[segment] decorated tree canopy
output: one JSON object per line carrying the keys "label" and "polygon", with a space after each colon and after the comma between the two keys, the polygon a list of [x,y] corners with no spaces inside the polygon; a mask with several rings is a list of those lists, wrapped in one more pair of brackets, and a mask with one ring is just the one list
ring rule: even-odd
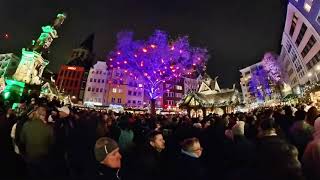
{"label": "decorated tree canopy", "polygon": [[282,77],[281,68],[278,62],[277,61],[278,56],[270,52],[266,52],[268,53],[265,53],[263,59],[262,58],[262,63],[263,67],[273,82],[277,83],[281,83],[283,81]]}
{"label": "decorated tree canopy", "polygon": [[109,68],[113,68],[122,69],[123,71],[134,79],[143,79],[145,91],[152,101],[156,99],[163,94],[162,84],[166,82],[172,83],[186,75],[190,75],[194,73],[202,73],[205,69],[205,65],[208,58],[207,50],[199,47],[192,47],[189,43],[187,36],[180,37],[174,40],[169,40],[167,33],[159,30],[156,30],[153,35],[146,40],[133,40],[133,32],[120,32],[117,36],[117,44],[115,50],[110,53],[109,58],[110,63]]}
{"label": "decorated tree canopy", "polygon": [[267,73],[263,67],[262,66],[258,66],[256,70],[252,72],[252,74],[251,78],[249,82],[249,86],[250,92],[253,92],[255,97],[260,100],[266,100],[264,99],[268,96],[271,96],[271,91],[268,78]]}

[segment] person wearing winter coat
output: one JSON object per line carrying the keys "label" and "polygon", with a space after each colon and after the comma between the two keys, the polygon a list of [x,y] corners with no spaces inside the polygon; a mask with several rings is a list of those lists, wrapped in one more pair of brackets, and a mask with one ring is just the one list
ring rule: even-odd
{"label": "person wearing winter coat", "polygon": [[308,144],[303,155],[302,160],[303,167],[305,176],[308,178],[306,179],[320,179],[320,170],[319,172],[320,166],[320,119],[317,119],[314,123],[314,132],[313,137],[314,139],[310,142]]}
{"label": "person wearing winter coat", "polygon": [[94,179],[97,180],[120,180],[120,176],[119,172],[121,167],[121,159],[122,157],[119,151],[119,147],[117,143],[113,139],[106,137],[100,137],[96,142],[94,149],[95,158],[97,162],[97,166],[96,173]]}
{"label": "person wearing winter coat", "polygon": [[199,179],[203,180],[208,179],[207,171],[204,167],[200,158],[202,154],[202,150],[203,150],[201,146],[198,138],[192,137],[194,138],[190,138],[184,139],[181,143],[181,152],[177,159],[176,166],[176,179],[191,180]]}

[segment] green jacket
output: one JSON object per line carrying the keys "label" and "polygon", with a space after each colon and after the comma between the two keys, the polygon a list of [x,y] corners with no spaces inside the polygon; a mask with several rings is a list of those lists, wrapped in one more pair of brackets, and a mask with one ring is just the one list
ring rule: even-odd
{"label": "green jacket", "polygon": [[23,154],[27,159],[28,160],[34,160],[47,157],[49,154],[50,149],[54,142],[54,135],[53,128],[49,125],[42,122],[42,121],[38,119],[34,119],[28,121],[24,124],[20,135],[21,141],[24,147],[24,154]]}

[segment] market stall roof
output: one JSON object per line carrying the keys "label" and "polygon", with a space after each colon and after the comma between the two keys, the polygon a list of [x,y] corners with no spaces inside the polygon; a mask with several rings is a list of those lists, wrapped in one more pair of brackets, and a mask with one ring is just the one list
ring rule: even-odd
{"label": "market stall roof", "polygon": [[194,92],[190,93],[182,99],[182,103],[178,106],[185,107],[217,107],[228,106],[234,104],[238,102],[238,92],[235,88],[235,86],[234,85],[232,89],[220,89],[216,77],[213,81],[210,77],[206,76],[202,81],[199,89],[198,92]]}

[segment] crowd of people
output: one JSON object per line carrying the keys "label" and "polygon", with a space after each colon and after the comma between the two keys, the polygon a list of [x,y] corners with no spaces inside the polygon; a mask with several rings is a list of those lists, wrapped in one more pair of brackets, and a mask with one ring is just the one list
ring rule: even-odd
{"label": "crowd of people", "polygon": [[295,106],[281,106],[270,108],[259,108],[247,113],[238,113],[219,115],[211,114],[203,118],[190,118],[186,115],[159,115],[122,113],[118,114],[111,111],[105,112],[99,112],[92,110],[80,110],[61,104],[56,98],[51,101],[33,98],[28,101],[21,101],[16,109],[7,108],[1,103],[0,116],[0,147],[1,179],[63,179],[80,180],[84,179],[119,180],[147,180],[154,179],[205,180],[209,179],[238,180],[282,180],[286,179],[295,180],[316,180],[320,178],[320,113],[315,106],[310,107],[302,104]]}

